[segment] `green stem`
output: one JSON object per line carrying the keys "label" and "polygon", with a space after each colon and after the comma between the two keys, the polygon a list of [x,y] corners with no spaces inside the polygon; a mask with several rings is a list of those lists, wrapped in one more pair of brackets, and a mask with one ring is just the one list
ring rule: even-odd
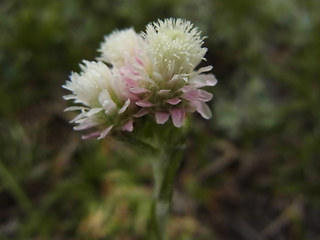
{"label": "green stem", "polygon": [[23,210],[27,213],[33,212],[34,209],[31,203],[21,187],[20,186],[10,172],[2,162],[0,159],[0,178],[5,187],[8,189],[15,198],[18,203]]}
{"label": "green stem", "polygon": [[153,169],[155,185],[154,188],[154,200],[151,211],[149,231],[149,236],[148,240],[162,240],[166,239],[166,224],[170,210],[173,190],[173,185],[175,177],[181,161],[181,151],[174,149],[169,150],[164,148],[159,151],[155,158],[151,162]]}

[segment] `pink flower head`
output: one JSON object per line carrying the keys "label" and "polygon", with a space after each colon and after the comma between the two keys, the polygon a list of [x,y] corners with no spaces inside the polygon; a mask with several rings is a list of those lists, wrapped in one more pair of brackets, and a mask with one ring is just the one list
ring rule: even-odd
{"label": "pink flower head", "polygon": [[204,39],[197,28],[189,21],[171,18],[149,24],[144,33],[138,34],[132,29],[116,31],[106,36],[100,48],[101,56],[98,62],[86,62],[81,67],[83,73],[73,73],[64,87],[73,93],[64,97],[68,99],[73,99],[75,103],[80,104],[66,109],[68,111],[80,110],[79,115],[72,121],[78,124],[74,129],[79,130],[95,128],[94,132],[89,133],[85,138],[94,137],[103,138],[111,131],[134,131],[134,121],[142,120],[141,116],[152,115],[157,124],[164,124],[171,118],[174,126],[181,127],[184,119],[188,113],[197,112],[203,117],[207,119],[211,117],[211,112],[206,103],[212,99],[212,94],[200,88],[208,86],[213,86],[218,82],[213,74],[207,74],[213,68],[209,66],[194,70],[203,59],[207,49],[202,47]]}

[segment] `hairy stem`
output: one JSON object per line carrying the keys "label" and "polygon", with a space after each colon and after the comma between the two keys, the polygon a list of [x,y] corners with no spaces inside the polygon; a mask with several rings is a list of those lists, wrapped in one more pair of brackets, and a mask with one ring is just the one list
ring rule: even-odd
{"label": "hairy stem", "polygon": [[172,195],[173,191],[173,185],[175,177],[181,161],[181,152],[177,149],[167,149],[163,148],[153,158],[151,163],[153,168],[154,180],[155,184],[154,189],[154,200],[151,211],[149,231],[149,240],[166,240],[166,225],[171,206]]}

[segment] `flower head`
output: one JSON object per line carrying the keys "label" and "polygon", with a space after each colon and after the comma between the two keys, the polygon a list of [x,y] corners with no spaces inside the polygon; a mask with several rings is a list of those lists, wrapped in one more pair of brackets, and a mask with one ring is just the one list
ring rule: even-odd
{"label": "flower head", "polygon": [[122,30],[117,30],[113,32],[109,35],[105,36],[104,40],[101,44],[99,51],[101,54],[101,60],[102,60],[108,63],[116,66],[120,66],[124,64],[130,57],[136,55],[138,50],[139,52],[141,47],[142,41],[141,36],[136,33],[132,28],[128,29]]}
{"label": "flower head", "polygon": [[82,71],[80,74],[76,73],[72,73],[69,80],[63,87],[71,91],[72,94],[64,96],[65,100],[73,99],[75,104],[82,104],[69,107],[65,111],[72,111],[77,110],[81,112],[71,122],[78,124],[74,129],[77,130],[85,130],[90,128],[97,127],[98,129],[94,132],[88,135],[84,136],[84,138],[97,136],[102,139],[112,128],[122,127],[126,130],[131,130],[131,127],[127,127],[127,122],[131,122],[126,115],[125,112],[128,108],[130,104],[130,100],[126,95],[125,86],[121,80],[121,75],[117,70],[108,68],[108,66],[101,62],[94,62],[84,61],[84,65],[80,65]]}
{"label": "flower head", "polygon": [[152,116],[158,124],[164,124],[171,116],[174,126],[181,127],[187,114],[197,111],[203,117],[207,119],[211,117],[211,112],[206,103],[211,100],[212,94],[200,88],[207,86],[214,86],[217,81],[213,75],[205,72],[212,70],[211,66],[195,69],[204,57],[207,49],[202,47],[203,41],[199,30],[186,20],[171,18],[149,24],[144,33],[137,34],[132,28],[120,31],[115,31],[105,38],[100,48],[101,56],[98,62],[91,62],[85,61],[81,67],[82,73],[72,73],[70,79],[64,87],[73,93],[64,97],[72,100],[79,105],[68,108],[66,110],[78,110],[82,112],[72,121],[78,124],[74,129],[82,130],[94,127],[98,129],[87,137],[96,136],[103,138],[111,129],[133,131],[133,121],[139,121],[143,115]]}
{"label": "flower head", "polygon": [[191,22],[181,19],[176,19],[170,18],[163,21],[159,20],[158,22],[147,24],[146,31],[143,35],[148,45],[147,52],[151,59],[153,60],[154,66],[157,71],[162,73],[168,71],[169,74],[190,74],[203,58],[207,50],[206,48],[202,47],[204,37],[201,37],[200,32]]}

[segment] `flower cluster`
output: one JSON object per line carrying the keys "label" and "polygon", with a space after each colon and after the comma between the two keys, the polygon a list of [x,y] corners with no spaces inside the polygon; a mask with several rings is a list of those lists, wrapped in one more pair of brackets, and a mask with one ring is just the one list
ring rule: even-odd
{"label": "flower cluster", "polygon": [[65,111],[81,111],[71,122],[76,123],[75,130],[96,129],[83,138],[99,137],[98,139],[104,138],[111,130],[118,130],[133,131],[134,122],[144,115],[149,115],[159,124],[163,124],[171,118],[174,126],[181,127],[186,114],[197,111],[203,117],[207,119],[211,117],[211,112],[206,103],[212,99],[212,94],[200,88],[207,86],[213,86],[218,82],[214,76],[205,72],[211,71],[212,65],[195,70],[198,64],[203,60],[207,49],[202,47],[204,38],[200,36],[199,30],[186,20],[170,18],[147,25],[145,32],[138,34],[132,29],[118,30],[106,36],[99,50],[101,56],[94,62],[85,61],[80,65],[82,73],[71,73],[70,79],[63,87],[69,90],[73,93],[63,97],[67,100],[73,99],[76,106],[69,107]]}

